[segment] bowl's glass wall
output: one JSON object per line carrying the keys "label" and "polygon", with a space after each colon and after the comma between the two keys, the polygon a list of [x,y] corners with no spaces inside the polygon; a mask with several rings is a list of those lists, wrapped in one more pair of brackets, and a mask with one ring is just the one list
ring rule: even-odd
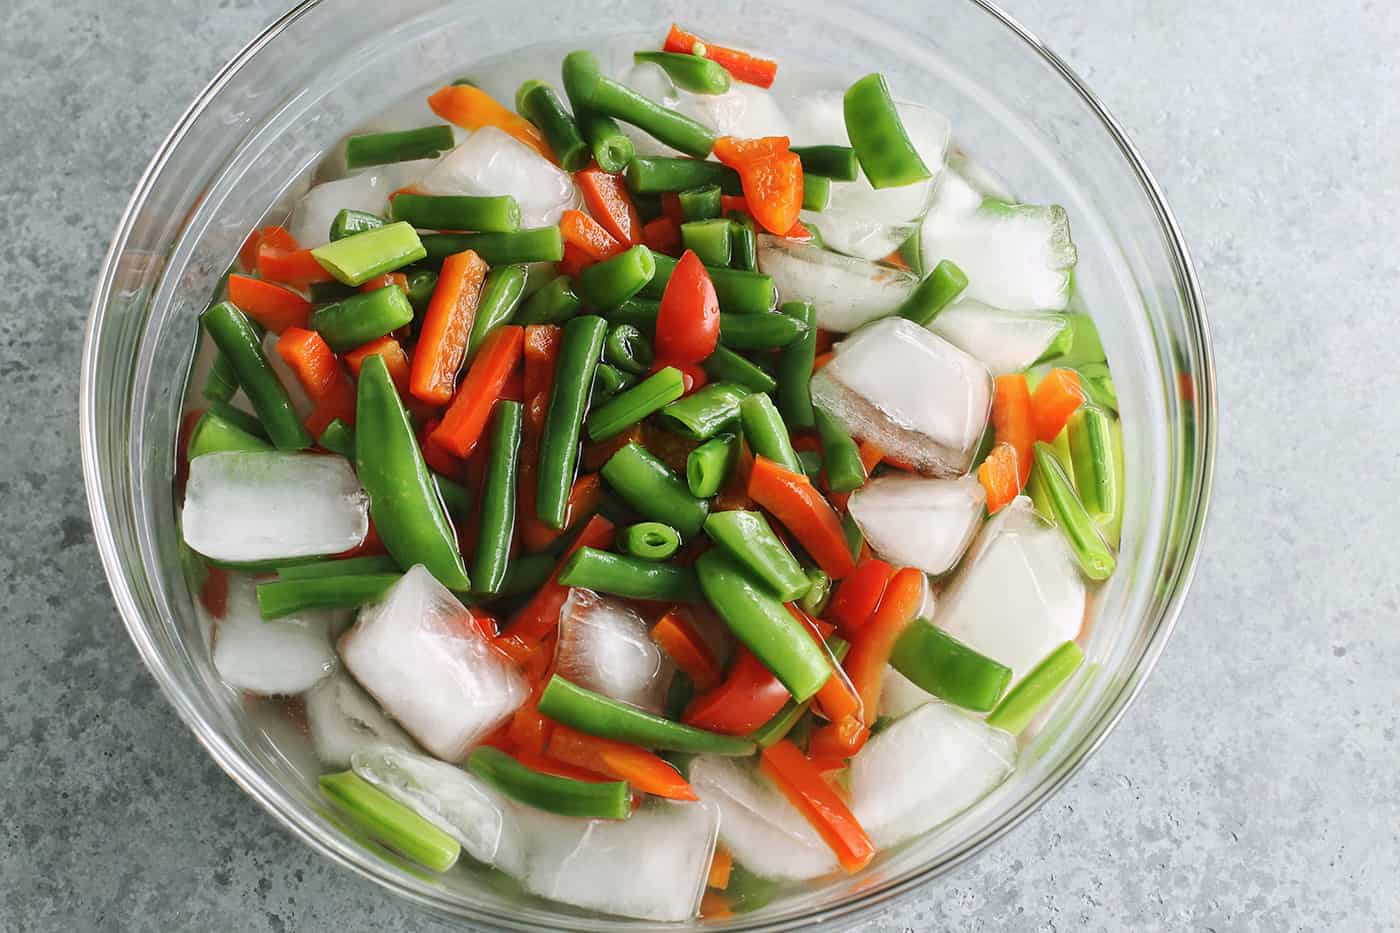
{"label": "bowl's glass wall", "polygon": [[586,918],[566,908],[526,901],[465,871],[431,878],[344,831],[316,794],[306,747],[273,716],[251,711],[216,678],[179,567],[171,484],[174,438],[199,314],[250,228],[305,182],[306,170],[349,128],[415,90],[446,81],[464,66],[536,40],[588,42],[589,33],[660,32],[674,18],[718,39],[762,36],[767,51],[855,75],[882,69],[902,94],[948,113],[959,143],[1027,200],[1065,205],[1081,256],[1076,278],[1082,303],[1096,315],[1112,364],[1125,422],[1129,498],[1120,571],[1096,599],[1088,665],[1022,755],[1020,768],[1007,784],[943,831],[884,857],[868,873],[782,900],[732,926],[838,924],[965,857],[1036,805],[1073,771],[1115,720],[1160,652],[1190,573],[1209,479],[1213,394],[1208,345],[1188,261],[1154,188],[1119,135],[1060,68],[994,12],[974,2],[929,3],[926,13],[889,24],[827,0],[749,4],[718,0],[704,6],[647,0],[571,5],[476,6],[437,1],[353,5],[328,0],[296,10],[220,75],[163,147],[120,228],[97,295],[84,372],[84,455],[95,526],[118,604],[146,661],[181,714],[226,770],[300,836],[346,864],[439,912],[462,913],[509,928],[617,928],[618,922]]}

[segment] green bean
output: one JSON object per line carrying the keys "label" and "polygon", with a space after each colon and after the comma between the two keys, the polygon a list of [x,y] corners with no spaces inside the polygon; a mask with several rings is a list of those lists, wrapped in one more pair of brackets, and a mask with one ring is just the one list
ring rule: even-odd
{"label": "green bean", "polygon": [[449,255],[471,249],[491,266],[518,263],[543,262],[560,262],[563,257],[563,239],[558,226],[525,229],[507,233],[430,234],[421,237],[428,261],[438,266]]}
{"label": "green bean", "polygon": [[467,762],[467,770],[502,794],[534,809],[576,818],[623,820],[631,815],[631,791],[625,781],[587,781],[534,770],[500,749],[485,744],[470,752]]}
{"label": "green bean", "polygon": [[1117,412],[1118,402],[1115,386],[1108,365],[1104,363],[1086,363],[1079,366],[1080,383],[1087,398],[1095,405],[1108,411]]}
{"label": "green bean", "polygon": [[941,260],[935,267],[911,292],[893,313],[926,327],[937,315],[966,289],[968,282],[966,276],[957,265],[948,260]]}
{"label": "green bean", "polygon": [[816,354],[817,322],[815,310],[809,302],[787,302],[780,307],[782,313],[802,323],[807,330],[781,350],[778,361],[777,398],[778,406],[789,425],[796,429],[809,429],[815,426],[810,390],[811,377]]}
{"label": "green bean", "polygon": [[587,425],[589,437],[595,442],[607,439],[638,423],[667,404],[680,398],[684,392],[684,380],[680,371],[668,365],[636,385],[616,395],[591,413]]}
{"label": "green bean", "polygon": [[562,586],[583,588],[631,599],[692,604],[702,601],[693,568],[616,554],[584,546],[574,553],[561,567],[557,579]]}
{"label": "green bean", "polygon": [[624,372],[605,362],[597,366],[590,392],[589,405],[590,410],[604,405],[633,384],[633,378],[630,373]]}
{"label": "green bean", "polygon": [[339,302],[315,308],[310,316],[309,327],[319,333],[330,347],[337,352],[348,351],[388,334],[410,323],[415,315],[404,290],[397,285],[390,284],[367,293],[353,295]]}
{"label": "green bean", "polygon": [[216,352],[201,395],[208,401],[228,402],[238,390],[237,375],[228,357],[221,352]]}
{"label": "green bean", "polygon": [[[762,749],[768,748],[787,737],[811,707],[812,699],[799,703],[790,698],[779,711],[765,724],[749,736]],[[844,660],[849,651],[849,643],[837,636],[833,636],[825,643],[833,659],[838,664]]]}
{"label": "green bean", "polygon": [[922,257],[922,225],[915,225],[914,230],[898,248],[897,253],[907,267],[917,275],[922,276],[924,272]]}
{"label": "green bean", "polygon": [[823,468],[822,456],[817,452],[812,450],[797,451],[797,459],[803,474],[815,484],[820,480]]}
{"label": "green bean", "polygon": [[269,450],[273,447],[267,440],[249,432],[221,417],[213,411],[207,411],[199,418],[188,439],[187,457],[192,460],[204,454],[222,451],[246,451]]}
{"label": "green bean", "polygon": [[712,150],[716,134],[711,129],[675,111],[668,109],[602,74],[594,55],[586,51],[575,51],[565,57],[562,68],[563,78],[568,95],[578,106],[613,117],[633,125],[673,148],[700,159],[706,158]]}
{"label": "green bean", "polygon": [[1074,641],[1066,641],[1056,648],[1014,685],[985,720],[987,725],[1016,735],[1025,729],[1048,700],[1078,669],[1084,660],[1084,653]]}
{"label": "green bean", "polygon": [[322,775],[318,782],[322,790],[333,802],[373,836],[396,851],[434,871],[445,872],[455,864],[460,855],[461,845],[448,834],[404,805],[393,799],[351,771]]}
{"label": "green bean", "polygon": [[515,99],[516,110],[539,129],[562,169],[568,172],[580,171],[589,163],[590,151],[577,124],[549,85],[533,79],[520,84]]}
{"label": "green bean", "polygon": [[386,221],[377,215],[363,211],[348,209],[342,209],[335,215],[329,230],[329,239],[334,242],[367,230],[376,229],[385,225]]}
{"label": "green bean", "polygon": [[436,157],[442,152],[452,149],[456,143],[452,126],[442,124],[408,130],[367,134],[352,136],[346,140],[345,156],[347,169],[351,170],[372,165],[401,162]]}
{"label": "green bean", "polygon": [[509,554],[515,530],[517,476],[523,417],[522,403],[503,399],[496,403],[492,417],[491,439],[481,493],[478,536],[470,575],[474,583],[473,591],[480,594],[494,594],[500,591],[509,563]]}
{"label": "green bean", "polygon": [[722,211],[722,195],[720,187],[716,184],[708,184],[680,191],[678,197],[684,221],[699,221],[720,218]]}
{"label": "green bean", "polygon": [[564,526],[567,502],[577,464],[579,440],[592,384],[607,329],[607,321],[590,315],[573,318],[564,325],[560,351],[540,445],[539,465],[537,471],[537,513],[540,520],[556,530]]}
{"label": "green bean", "polygon": [[731,225],[731,266],[737,270],[753,272],[757,270],[756,234],[752,220],[740,212],[731,212],[729,218]]}
{"label": "green bean", "polygon": [[727,70],[717,63],[699,55],[658,51],[639,51],[634,53],[634,61],[638,63],[647,62],[660,66],[677,86],[684,90],[698,94],[716,95],[726,93],[730,87],[730,76]]}
{"label": "green bean", "polygon": [[623,323],[616,323],[611,326],[604,344],[604,360],[622,371],[637,375],[644,373],[651,367],[653,360],[652,348],[639,329],[632,325]]}
{"label": "green bean", "polygon": [[355,456],[355,430],[339,418],[335,418],[326,425],[317,441],[319,446],[345,457],[353,463]]}
{"label": "green bean", "polygon": [[611,117],[586,110],[581,111],[575,106],[575,112],[582,134],[589,144],[594,160],[602,171],[613,174],[622,172],[635,155],[634,142],[625,135]]}
{"label": "green bean", "polygon": [[498,327],[510,321],[523,294],[527,278],[527,269],[522,265],[504,265],[491,268],[483,282],[467,345],[467,362],[472,360],[487,337]]}
{"label": "green bean", "polygon": [[473,495],[466,487],[444,475],[433,471],[432,480],[437,490],[441,501],[448,515],[453,519],[464,520],[470,515],[473,504]]}
{"label": "green bean", "polygon": [[656,270],[652,253],[647,247],[638,245],[606,260],[593,264],[581,272],[576,283],[578,294],[589,307],[604,311],[616,307],[635,295],[649,282]]}
{"label": "green bean", "polygon": [[546,551],[534,554],[522,555],[512,559],[508,565],[505,577],[495,596],[499,599],[513,598],[538,591],[552,575],[559,560],[555,555]]}
{"label": "green bean", "polygon": [[[766,312],[773,309],[776,303],[777,293],[771,277],[763,274],[741,270],[707,267],[707,271],[715,288],[721,310],[737,314]],[[642,297],[660,299],[678,260],[663,254],[654,254],[655,273],[652,279],[640,293]]]}
{"label": "green bean", "polygon": [[801,465],[791,444],[788,429],[781,416],[768,395],[763,393],[754,393],[743,399],[738,406],[744,435],[755,456],[762,456],[793,472],[802,472]]}
{"label": "green bean", "polygon": [[802,567],[774,531],[761,513],[754,511],[732,510],[711,514],[703,525],[707,536],[726,551],[783,602],[793,602],[807,592],[811,584]]}
{"label": "green bean", "polygon": [[847,146],[833,145],[814,145],[816,146],[792,147],[791,151],[798,155],[805,175],[823,176],[836,181],[855,181],[858,176],[859,165],[855,150]]}
{"label": "green bean", "polygon": [[311,446],[312,438],[293,407],[289,395],[270,366],[258,335],[245,315],[232,303],[224,301],[207,308],[201,316],[201,322],[223,355],[227,357],[245,394],[251,402],[274,445],[280,449],[299,449]]}
{"label": "green bean", "polygon": [[683,191],[716,184],[724,194],[742,195],[742,186],[738,173],[733,169],[720,163],[696,159],[636,156],[627,166],[626,179],[629,190],[641,194],[656,194]]}
{"label": "green bean", "polygon": [[740,350],[753,350],[776,349],[786,347],[810,330],[802,321],[775,311],[754,314],[722,312],[720,316],[720,342],[731,349]]}
{"label": "green bean", "polygon": [[704,360],[702,365],[706,374],[712,381],[737,383],[754,392],[772,392],[777,386],[777,381],[765,371],[747,358],[723,346],[716,346],[712,354]]}
{"label": "green bean", "polygon": [[403,193],[393,198],[391,202],[392,220],[406,222],[419,229],[460,231],[513,232],[520,229],[521,213],[516,199],[511,196],[438,196]]}
{"label": "green bean", "polygon": [[581,732],[645,747],[687,753],[742,757],[754,754],[754,743],[735,737],[706,731],[671,721],[573,684],[556,674],[548,682],[538,701],[538,709],[542,715]]}
{"label": "green bean", "polygon": [[683,247],[694,252],[706,266],[728,266],[731,255],[730,222],[721,218],[701,221],[691,221],[683,223],[680,228]]}
{"label": "green bean", "polygon": [[512,323],[519,325],[560,324],[576,315],[582,304],[573,290],[571,279],[561,275],[542,287],[522,303],[513,316]]}
{"label": "green bean", "polygon": [[842,518],[842,529],[853,559],[858,560],[866,542],[863,533],[851,514],[847,512]]}
{"label": "green bean", "polygon": [[353,609],[378,599],[402,577],[399,572],[270,581],[258,584],[256,593],[261,615],[264,620],[273,620],[304,611],[330,609]]}
{"label": "green bean", "polygon": [[1063,533],[1084,575],[1093,581],[1107,579],[1115,568],[1116,560],[1075,491],[1061,461],[1049,444],[1037,441],[1030,482],[1050,509],[1054,520]]}
{"label": "green bean", "polygon": [[874,73],[856,81],[845,93],[843,105],[847,133],[867,180],[876,189],[904,186],[930,178],[931,174],[907,135],[883,75]]}
{"label": "green bean", "polygon": [[940,629],[926,619],[919,618],[908,624],[897,640],[890,661],[892,666],[921,689],[951,704],[979,712],[993,710],[1012,678],[1012,669],[976,651]]}
{"label": "green bean", "polygon": [[399,568],[393,558],[386,555],[373,555],[360,557],[318,560],[308,563],[291,565],[277,568],[278,579],[282,581],[345,577],[364,574],[399,574]]}
{"label": "green bean", "polygon": [[264,440],[268,439],[267,431],[256,415],[235,406],[225,401],[211,400],[207,410],[249,434]]}
{"label": "green bean", "polygon": [[631,298],[614,308],[604,313],[610,323],[631,325],[644,334],[654,334],[656,322],[659,312],[659,301],[653,299]]}
{"label": "green bean", "polygon": [[824,571],[814,567],[808,567],[805,571],[809,581],[809,588],[798,602],[799,607],[810,616],[820,617],[825,610],[833,588],[831,579]]}
{"label": "green bean", "polygon": [[699,532],[709,511],[709,502],[692,496],[685,482],[678,477],[662,462],[638,444],[630,442],[611,456],[600,471],[603,479],[625,502],[645,518],[666,523],[688,538]]}
{"label": "green bean", "polygon": [[739,416],[739,402],[750,393],[742,386],[732,383],[718,382],[711,383],[683,398],[666,406],[661,413],[664,422],[673,430],[695,440],[707,440],[722,430],[736,424]]}
{"label": "green bean", "polygon": [[692,495],[701,499],[709,499],[720,491],[736,461],[740,448],[739,437],[733,434],[723,434],[709,440],[693,449],[687,457],[686,472],[687,485]]}
{"label": "green bean", "polygon": [[802,210],[817,212],[823,211],[829,206],[831,197],[831,178],[819,175],[804,173]]}
{"label": "green bean", "polygon": [[438,273],[430,269],[416,269],[407,274],[408,285],[407,290],[407,296],[416,316],[424,315],[438,282]]}
{"label": "green bean", "polygon": [[1075,486],[1086,511],[1097,526],[1103,527],[1117,509],[1117,473],[1111,433],[1111,418],[1101,409],[1090,406],[1083,406],[1068,419],[1067,429]]}
{"label": "green bean", "polygon": [[375,277],[396,270],[425,258],[427,254],[424,244],[410,224],[400,222],[362,231],[311,250],[313,256],[338,282],[357,287]]}
{"label": "green bean", "polygon": [[867,472],[858,447],[842,423],[818,405],[814,409],[816,426],[821,440],[822,458],[828,485],[832,492],[851,492],[863,486],[867,479]]}
{"label": "green bean", "polygon": [[674,555],[680,547],[681,541],[680,534],[673,528],[661,522],[647,521],[624,527],[618,534],[618,547],[626,555],[650,561],[665,561]]}

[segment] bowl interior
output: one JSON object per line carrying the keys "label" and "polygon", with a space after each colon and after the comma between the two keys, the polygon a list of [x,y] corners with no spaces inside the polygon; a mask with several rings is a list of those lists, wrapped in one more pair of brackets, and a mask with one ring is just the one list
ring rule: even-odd
{"label": "bowl interior", "polygon": [[[778,928],[842,923],[967,857],[1036,806],[1083,761],[1135,694],[1168,635],[1191,571],[1208,489],[1213,433],[1213,383],[1203,313],[1185,250],[1157,190],[1116,127],[1060,64],[996,10],[976,1],[937,4],[892,23],[833,2],[711,3],[700,13],[688,5],[631,0],[558,9],[522,4],[506,8],[446,3],[354,4],[328,1],[304,4],[268,30],[217,77],[161,148],[118,231],[95,300],[83,371],[83,453],[94,525],[118,605],[143,657],[179,712],[225,770],[301,838],[344,864],[437,912],[517,929],[644,929],[650,925],[598,918],[522,896],[491,874],[461,868],[442,878],[426,874],[341,826],[315,789],[316,766],[306,742],[271,705],[247,704],[218,680],[209,661],[208,642],[181,575],[171,482],[176,431],[200,313],[251,228],[305,188],[310,169],[344,133],[415,90],[427,91],[474,64],[538,42],[558,50],[616,45],[619,34],[659,37],[672,19],[709,37],[825,68],[842,81],[879,69],[902,96],[948,114],[960,147],[1002,177],[1023,201],[1064,205],[1079,249],[1075,302],[1095,314],[1111,362],[1124,420],[1128,498],[1119,571],[1092,602],[1087,665],[1023,749],[1018,770],[1006,784],[951,824],[881,858],[861,876],[808,887],[715,928]],[[527,72],[500,58],[486,82],[504,101]]]}

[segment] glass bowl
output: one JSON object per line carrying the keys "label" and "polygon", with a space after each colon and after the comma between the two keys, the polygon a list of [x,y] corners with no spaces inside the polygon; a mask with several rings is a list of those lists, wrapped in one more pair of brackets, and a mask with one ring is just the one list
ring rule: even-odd
{"label": "glass bowl", "polygon": [[298,183],[344,132],[413,91],[431,89],[470,64],[537,41],[586,45],[605,35],[633,32],[659,38],[672,19],[716,41],[758,46],[782,59],[824,65],[849,78],[880,69],[904,95],[948,114],[961,147],[1004,177],[1023,200],[1064,204],[1079,248],[1078,294],[1096,316],[1113,369],[1125,425],[1127,507],[1119,571],[1094,600],[1086,665],[1021,752],[1019,768],[1008,782],[949,825],[881,857],[859,876],[824,881],[707,929],[774,930],[842,927],[972,856],[1039,806],[1076,771],[1119,719],[1163,651],[1192,575],[1208,500],[1215,435],[1215,381],[1204,311],[1185,245],[1160,191],[1118,125],[1067,66],[1009,17],[983,0],[946,0],[889,23],[830,0],[713,1],[703,5],[636,0],[601,3],[483,5],[422,0],[385,4],[310,0],[271,25],[219,72],[161,145],[123,215],[101,272],[88,325],[81,388],[81,441],[88,499],[105,570],[130,635],[170,702],[223,769],[294,834],[330,858],[436,914],[505,930],[649,929],[656,925],[592,915],[519,895],[490,875],[463,868],[432,877],[344,828],[319,794],[307,745],[278,715],[245,703],[218,680],[181,572],[173,502],[174,440],[201,312],[249,230]]}

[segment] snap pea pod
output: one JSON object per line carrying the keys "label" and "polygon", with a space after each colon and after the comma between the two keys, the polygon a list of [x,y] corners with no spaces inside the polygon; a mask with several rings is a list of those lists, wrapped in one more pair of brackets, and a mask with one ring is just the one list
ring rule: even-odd
{"label": "snap pea pod", "polygon": [[718,186],[723,194],[742,195],[742,185],[738,172],[717,162],[704,161],[697,159],[637,156],[627,165],[626,179],[629,190],[639,194],[656,194],[685,191],[711,185]]}
{"label": "snap pea pod", "polygon": [[693,93],[714,95],[723,94],[730,89],[730,74],[724,67],[709,59],[698,55],[660,51],[639,51],[634,53],[634,61],[638,63],[648,62],[660,66],[677,86]]}
{"label": "snap pea pod", "polygon": [[467,362],[471,361],[492,331],[511,320],[523,294],[527,279],[527,270],[522,264],[491,267],[483,282],[467,345]]}
{"label": "snap pea pod", "polygon": [[362,231],[311,250],[312,255],[338,282],[356,287],[377,276],[396,270],[425,258],[427,254],[424,244],[410,224],[398,222]]}
{"label": "snap pea pod", "polygon": [[651,367],[653,360],[652,348],[639,329],[632,325],[623,323],[613,323],[604,342],[604,360],[621,370],[636,375],[644,373]]}
{"label": "snap pea pod", "polygon": [[731,266],[737,270],[755,272],[757,268],[756,232],[752,221],[747,215],[737,212],[731,212],[729,216],[731,240]]}
{"label": "snap pea pod", "polygon": [[945,307],[951,303],[966,289],[968,282],[967,277],[957,265],[948,260],[941,260],[929,274],[923,278],[893,313],[926,327]]}
{"label": "snap pea pod", "polygon": [[[800,703],[790,698],[779,711],[765,724],[748,737],[761,748],[767,748],[786,737],[795,725],[810,708],[812,700],[807,700]],[[827,643],[827,648],[837,663],[843,662],[849,651],[849,643],[838,637],[833,636]]]}
{"label": "snap pea pod", "polygon": [[680,227],[683,249],[694,251],[704,265],[720,267],[728,266],[731,256],[730,221],[719,219],[684,222]]}
{"label": "snap pea pod", "polygon": [[584,546],[570,556],[561,568],[557,578],[561,585],[589,589],[630,599],[693,604],[702,601],[692,568],[617,554]]}
{"label": "snap pea pod", "polygon": [[648,748],[694,754],[708,754],[741,758],[754,752],[754,744],[747,740],[706,731],[671,721],[578,686],[556,675],[550,679],[538,702],[538,709],[542,715],[587,734],[614,739]]}
{"label": "snap pea pod", "polygon": [[818,212],[824,211],[830,204],[831,194],[831,179],[823,175],[809,174],[804,172],[802,209],[807,211]]}
{"label": "snap pea pod", "polygon": [[663,522],[675,528],[688,538],[699,532],[708,514],[709,502],[692,496],[686,484],[663,463],[644,448],[632,441],[610,456],[600,471],[605,482],[629,505],[645,518]]}
{"label": "snap pea pod", "polygon": [[522,403],[503,399],[497,402],[493,412],[490,444],[481,492],[478,535],[471,573],[475,593],[490,595],[499,592],[507,572],[515,526],[518,467],[523,418]]}
{"label": "snap pea pod", "polygon": [[402,568],[422,563],[443,585],[452,590],[470,590],[470,581],[457,546],[455,532],[423,458],[409,418],[381,356],[376,353],[363,361],[358,382],[356,417],[356,472],[370,498],[370,517],[386,548]]}
{"label": "snap pea pod", "polygon": [[551,87],[543,82],[531,79],[521,84],[515,96],[516,110],[539,129],[562,169],[573,172],[583,169],[589,162],[590,150],[578,126]]}
{"label": "snap pea pod", "polygon": [[810,616],[819,617],[824,613],[832,591],[832,581],[826,573],[818,568],[808,567],[805,572],[809,579],[810,587],[798,602],[799,607]]}
{"label": "snap pea pod", "polygon": [[391,216],[394,221],[406,222],[419,229],[492,232],[512,232],[520,229],[521,211],[515,198],[511,196],[479,196],[451,195],[439,196],[402,193],[391,200]]}
{"label": "snap pea pod", "polygon": [[562,528],[577,463],[579,441],[591,389],[608,324],[603,318],[590,315],[573,318],[564,325],[559,355],[540,445],[540,454],[537,472],[537,512],[539,519],[554,529]]}
{"label": "snap pea pod", "polygon": [[403,289],[396,285],[391,284],[367,293],[352,295],[340,301],[315,308],[310,315],[309,327],[318,332],[332,349],[338,352],[348,351],[386,335],[413,321],[414,311]]}
{"label": "snap pea pod", "polygon": [[614,396],[591,413],[588,419],[587,428],[590,440],[597,442],[614,436],[681,397],[684,392],[684,380],[680,371],[668,365],[636,385]]}
{"label": "snap pea pod", "polygon": [[631,793],[628,783],[621,781],[585,781],[535,771],[505,752],[492,746],[482,745],[473,750],[466,763],[467,770],[505,795],[529,807],[570,817],[622,820],[631,816]]}
{"label": "snap pea pod", "polygon": [[686,471],[687,484],[692,496],[706,500],[717,494],[726,480],[739,452],[739,437],[733,434],[725,434],[710,439],[691,451],[687,458]]}
{"label": "snap pea pod", "polygon": [[474,251],[491,266],[519,263],[542,262],[560,262],[563,257],[563,238],[558,226],[523,229],[507,233],[488,232],[452,234],[431,234],[421,237],[427,259],[437,267],[447,256],[470,249]]}
{"label": "snap pea pod", "polygon": [[793,472],[801,472],[801,465],[792,446],[787,426],[769,396],[764,393],[754,393],[744,398],[739,405],[740,418],[745,438],[755,456],[762,456]]}
{"label": "snap pea pod", "polygon": [[222,451],[252,451],[273,449],[271,443],[221,417],[212,410],[204,413],[197,422],[189,437],[187,451],[188,458],[192,460],[204,454]]}
{"label": "snap pea pod", "polygon": [[858,176],[859,164],[855,150],[851,147],[836,145],[817,145],[813,146],[792,147],[791,151],[799,156],[805,176],[812,175],[823,176],[836,181],[855,181]]}
{"label": "snap pea pod", "polygon": [[245,315],[232,303],[225,301],[211,306],[201,314],[201,323],[223,355],[227,357],[245,394],[251,402],[275,447],[282,449],[299,449],[311,446],[312,438],[293,408],[289,395],[268,362],[259,336]]}
{"label": "snap pea pod", "polygon": [[633,384],[634,378],[630,373],[624,372],[607,363],[600,363],[596,368],[589,398],[589,411],[604,405]]}
{"label": "snap pea pod", "polygon": [[432,479],[449,517],[454,519],[465,520],[470,514],[473,504],[473,495],[466,487],[447,477],[434,471],[432,475]]}
{"label": "snap pea pod", "polygon": [[1066,641],[1048,655],[1019,681],[1001,700],[985,720],[987,725],[1016,735],[1023,731],[1053,694],[1078,670],[1084,659],[1083,651],[1074,641]]}
{"label": "snap pea pod", "polygon": [[808,302],[785,302],[780,309],[782,313],[802,323],[805,329],[798,337],[784,347],[779,354],[777,373],[777,404],[785,420],[795,429],[810,429],[816,425],[810,391],[811,376],[816,354],[817,324],[815,308]]}
{"label": "snap pea pod", "polygon": [[799,599],[810,587],[811,583],[801,565],[778,537],[762,514],[754,511],[732,510],[710,514],[703,527],[708,537],[724,549],[784,603]]}
{"label": "snap pea pod", "polygon": [[721,312],[720,319],[720,342],[731,349],[746,350],[780,349],[789,345],[809,331],[808,326],[800,320],[779,312],[745,313]]}
{"label": "snap pea pod", "polygon": [[699,221],[720,218],[722,211],[722,193],[718,184],[708,184],[680,191],[678,197],[684,222]]}
{"label": "snap pea pod", "polygon": [[[722,311],[737,314],[755,314],[772,310],[776,305],[777,293],[771,277],[760,273],[713,267],[706,267]],[[649,283],[640,293],[642,297],[660,299],[678,260],[663,254],[654,254],[655,274]]]}
{"label": "snap pea pod", "polygon": [[1029,484],[1046,504],[1050,510],[1056,525],[1060,528],[1084,575],[1092,580],[1103,580],[1111,575],[1116,564],[1116,560],[1076,493],[1061,461],[1049,444],[1038,441],[1035,445],[1034,463]]}
{"label": "snap pea pod", "polygon": [[559,324],[576,315],[581,307],[581,301],[573,291],[571,278],[561,275],[542,287],[522,303],[517,309],[512,319],[512,323],[520,325]]}
{"label": "snap pea pod", "polygon": [[377,839],[407,857],[434,871],[445,872],[455,864],[460,855],[461,845],[445,832],[404,805],[393,799],[351,771],[322,775],[319,779],[320,788],[338,807]]}
{"label": "snap pea pod", "polygon": [[848,136],[867,180],[876,189],[904,186],[930,178],[931,174],[907,135],[883,75],[874,72],[854,83],[845,93],[843,103],[844,118]]}
{"label": "snap pea pod", "polygon": [[329,231],[329,238],[332,242],[340,240],[352,235],[384,226],[387,222],[377,215],[364,211],[349,209],[341,209],[333,219]]}
{"label": "snap pea pod", "polygon": [[583,136],[588,143],[594,159],[602,171],[612,174],[621,173],[636,154],[633,141],[621,131],[615,120],[606,115],[580,109],[575,105],[576,118]]}
{"label": "snap pea pod", "polygon": [[576,283],[578,294],[585,304],[594,309],[605,311],[618,306],[638,293],[651,279],[656,269],[652,252],[645,246],[638,245],[606,260],[593,264],[581,272]]}
{"label": "snap pea pod", "polygon": [[586,51],[574,51],[565,57],[562,67],[563,80],[569,97],[577,105],[634,125],[661,142],[698,159],[706,158],[711,153],[716,135],[713,130],[688,117],[662,106],[601,73],[595,55]]}
{"label": "snap pea pod", "polygon": [[228,402],[238,390],[237,376],[228,357],[221,352],[217,352],[211,365],[201,395],[207,400],[213,402]]}
{"label": "snap pea pod", "polygon": [[1111,419],[1101,408],[1082,406],[1069,419],[1067,429],[1075,487],[1087,513],[1096,525],[1101,528],[1109,521],[1117,508],[1117,472],[1111,430]]}
{"label": "snap pea pod", "polygon": [[318,444],[322,447],[345,457],[353,462],[355,457],[355,444],[356,438],[354,429],[337,417],[327,424],[318,440]]}
{"label": "snap pea pod", "polygon": [[1010,668],[976,651],[940,629],[927,620],[920,618],[913,621],[905,628],[896,642],[890,662],[894,668],[922,689],[954,705],[980,712],[992,710],[1011,681],[1012,673]]}
{"label": "snap pea pod", "polygon": [[842,423],[819,406],[814,408],[815,420],[822,446],[822,458],[828,485],[831,491],[840,493],[851,492],[863,486],[867,479],[867,472],[858,447]]}
{"label": "snap pea pod", "polygon": [[453,127],[441,124],[407,130],[358,135],[347,138],[345,153],[347,169],[353,170],[367,166],[431,158],[455,146]]}
{"label": "snap pea pod", "polygon": [[628,324],[647,334],[653,334],[659,312],[659,300],[633,297],[604,313],[607,318],[612,324]]}
{"label": "snap pea pod", "polygon": [[256,593],[261,615],[264,620],[274,620],[303,611],[329,609],[353,609],[377,599],[402,577],[399,572],[296,579],[284,579],[257,584]]}
{"label": "snap pea pod", "polygon": [[709,378],[714,381],[736,383],[754,392],[770,392],[777,388],[778,384],[776,380],[760,367],[745,357],[723,346],[717,346],[712,354],[703,361],[702,367]]}
{"label": "snap pea pod", "polygon": [[739,404],[749,393],[748,389],[733,383],[720,382],[711,383],[662,409],[662,417],[667,426],[678,433],[700,441],[706,440],[728,427],[736,424],[739,416]]}
{"label": "snap pea pod", "polygon": [[680,533],[670,526],[660,522],[648,521],[624,527],[618,534],[618,547],[626,555],[650,561],[664,561],[674,556],[681,544]]}
{"label": "snap pea pod", "polygon": [[797,702],[805,701],[824,685],[834,671],[831,662],[823,649],[803,626],[767,588],[752,577],[737,560],[723,549],[711,549],[700,556],[695,566],[701,589],[706,599],[737,637],[787,688]]}
{"label": "snap pea pod", "polygon": [[373,555],[361,557],[320,560],[302,564],[295,564],[277,568],[278,579],[284,581],[347,577],[364,574],[399,574],[398,564],[388,555]]}

